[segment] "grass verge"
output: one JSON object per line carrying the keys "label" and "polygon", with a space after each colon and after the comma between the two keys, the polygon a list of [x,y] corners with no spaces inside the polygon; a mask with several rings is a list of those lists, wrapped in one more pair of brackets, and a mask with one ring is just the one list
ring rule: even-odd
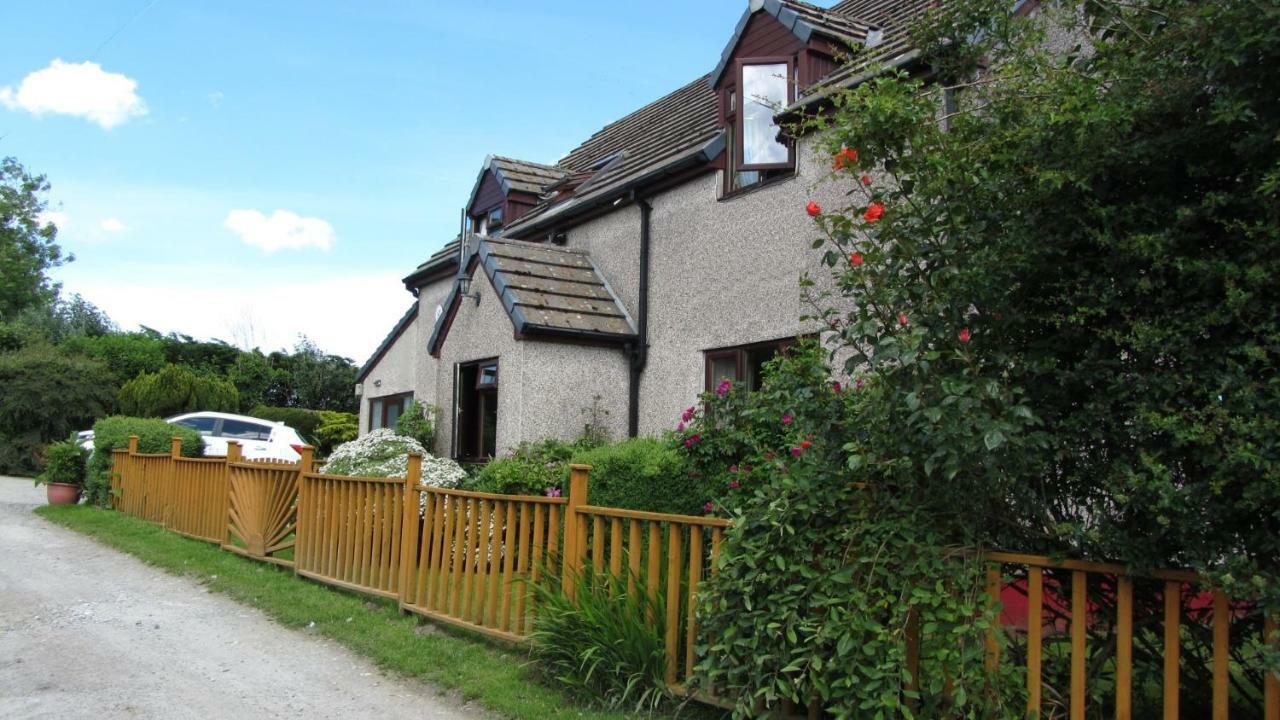
{"label": "grass verge", "polygon": [[[516,719],[573,718],[581,720],[610,720],[637,716],[588,708],[536,679],[524,652],[442,630],[423,632],[424,624],[414,617],[401,614],[394,603],[362,597],[299,578],[286,569],[237,556],[208,543],[185,538],[157,526],[117,512],[82,506],[45,507],[35,510],[42,517],[132,555],[171,574],[190,577],[212,590],[260,610],[285,627],[303,629],[327,637],[370,659],[380,668],[460,693],[463,700],[474,700],[488,710]],[[699,708],[686,708],[680,717],[718,717]]]}

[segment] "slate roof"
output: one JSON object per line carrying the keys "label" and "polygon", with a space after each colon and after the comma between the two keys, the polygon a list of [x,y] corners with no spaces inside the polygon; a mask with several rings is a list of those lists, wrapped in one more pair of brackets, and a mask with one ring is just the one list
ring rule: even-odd
{"label": "slate roof", "polygon": [[846,0],[831,7],[830,12],[860,19],[878,30],[879,38],[875,44],[867,46],[861,55],[813,85],[793,103],[792,108],[803,107],[821,99],[838,89],[859,83],[871,65],[878,63],[891,67],[905,64],[915,60],[919,55],[910,42],[910,25],[930,9],[939,5],[939,0]]}
{"label": "slate roof", "polygon": [[499,156],[492,156],[490,168],[499,174],[500,181],[505,180],[512,190],[530,193],[536,195],[540,194],[546,186],[568,175],[564,168]]}
{"label": "slate roof", "polygon": [[[609,342],[625,342],[635,338],[637,332],[634,322],[586,252],[543,244],[474,235],[468,262],[476,262],[492,283],[519,336],[534,335],[571,336]],[[444,304],[446,309],[437,322],[428,346],[429,352],[436,353],[447,335],[459,297],[455,286]]]}
{"label": "slate roof", "polygon": [[[529,231],[545,220],[582,206],[658,169],[668,167],[684,159],[697,158],[704,161],[714,158],[723,146],[722,132],[719,126],[717,98],[707,81],[707,75],[702,77],[602,128],[562,159],[558,166],[571,173],[590,173],[576,188],[571,198],[555,203],[545,202],[504,227],[504,234],[510,237]],[[606,160],[610,161],[598,169],[594,166]]]}

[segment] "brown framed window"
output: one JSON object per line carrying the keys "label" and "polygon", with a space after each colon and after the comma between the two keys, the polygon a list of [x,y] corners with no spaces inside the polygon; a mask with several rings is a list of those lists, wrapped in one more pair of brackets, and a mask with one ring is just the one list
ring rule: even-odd
{"label": "brown framed window", "polygon": [[795,148],[792,142],[778,140],[779,129],[773,117],[793,100],[796,64],[793,57],[780,56],[738,60],[735,66],[735,84],[726,87],[724,99],[727,156],[726,173],[726,191],[731,192],[753,186],[767,180],[791,174],[795,165]]}
{"label": "brown framed window", "polygon": [[497,358],[458,365],[456,377],[455,436],[455,457],[461,460],[478,461],[490,459],[496,455],[496,441],[498,410],[499,367]]}
{"label": "brown framed window", "polygon": [[394,428],[399,417],[406,410],[413,399],[413,392],[408,392],[377,397],[369,399],[369,431],[385,428]]}
{"label": "brown framed window", "polygon": [[762,382],[762,369],[764,364],[798,340],[794,337],[705,351],[705,389],[712,392],[724,379],[743,384],[750,391],[758,390]]}

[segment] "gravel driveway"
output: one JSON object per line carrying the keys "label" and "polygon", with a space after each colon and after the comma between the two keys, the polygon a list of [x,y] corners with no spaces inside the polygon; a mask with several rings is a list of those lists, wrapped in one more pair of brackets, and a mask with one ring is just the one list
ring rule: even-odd
{"label": "gravel driveway", "polygon": [[479,718],[484,715],[422,684],[383,675],[368,662],[333,643],[278,626],[256,611],[209,592],[191,580],[174,577],[31,514],[32,508],[44,502],[44,488],[33,488],[30,480],[0,477],[0,718],[448,718]]}

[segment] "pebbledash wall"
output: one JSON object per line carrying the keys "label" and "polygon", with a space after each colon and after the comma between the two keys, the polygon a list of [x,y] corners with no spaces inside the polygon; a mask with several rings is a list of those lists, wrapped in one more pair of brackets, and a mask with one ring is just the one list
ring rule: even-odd
{"label": "pebbledash wall", "polygon": [[[820,261],[823,253],[810,247],[818,231],[804,209],[809,199],[831,208],[854,201],[843,192],[839,179],[830,179],[830,158],[816,149],[816,140],[810,136],[797,143],[797,170],[792,177],[728,197],[722,197],[722,172],[714,171],[652,196],[649,340],[649,358],[641,382],[639,433],[652,436],[674,426],[682,410],[692,404],[705,385],[704,351],[819,332],[819,326],[802,323],[800,276],[807,270],[815,280],[830,285],[830,275]],[[568,246],[586,249],[634,317],[637,311],[639,263],[639,212],[633,205],[568,230]],[[626,414],[626,384],[621,385],[610,411]]]}
{"label": "pebbledash wall", "polygon": [[419,294],[417,316],[401,333],[372,367],[362,381],[362,394],[359,400],[359,428],[362,435],[369,431],[370,401],[380,397],[410,392],[421,402],[437,404],[435,388],[437,379],[436,360],[423,350],[432,330],[435,310],[449,290],[452,279],[437,281],[422,288]]}

